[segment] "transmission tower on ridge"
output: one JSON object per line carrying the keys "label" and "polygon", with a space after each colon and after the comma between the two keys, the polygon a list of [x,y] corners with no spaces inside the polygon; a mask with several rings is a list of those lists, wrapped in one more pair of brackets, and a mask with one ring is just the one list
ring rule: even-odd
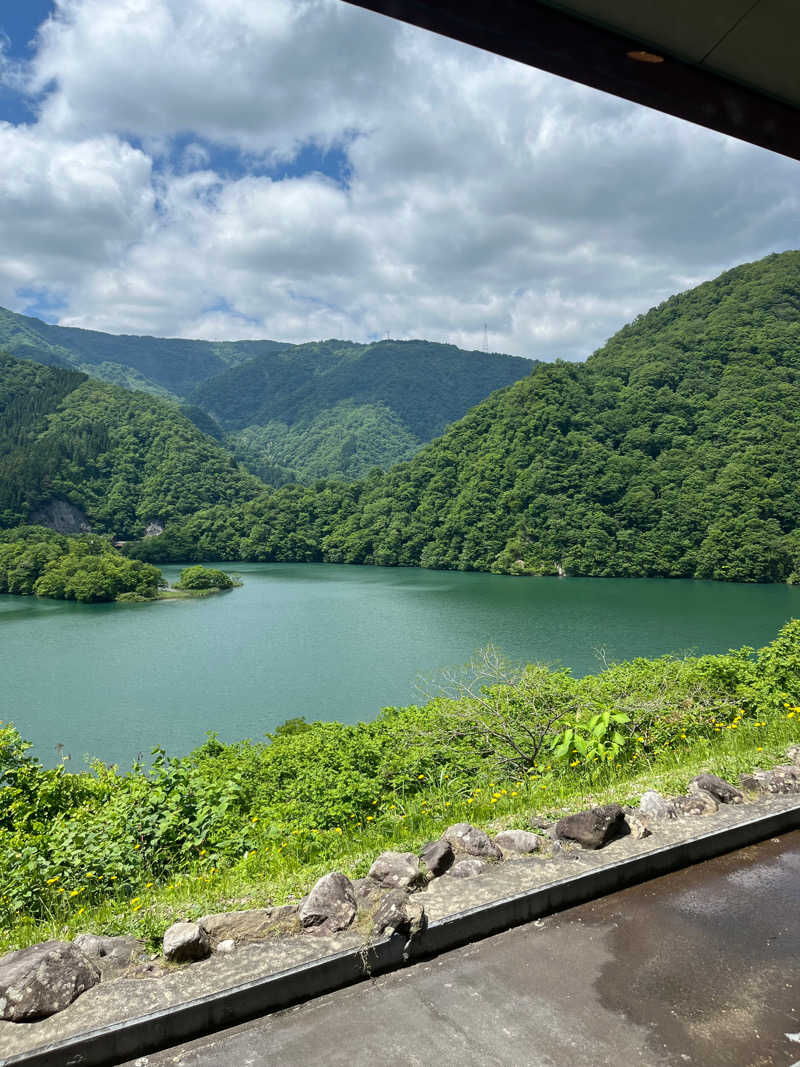
{"label": "transmission tower on ridge", "polygon": [[484,328],[483,351],[487,354],[489,353],[488,330],[488,323],[484,323]]}

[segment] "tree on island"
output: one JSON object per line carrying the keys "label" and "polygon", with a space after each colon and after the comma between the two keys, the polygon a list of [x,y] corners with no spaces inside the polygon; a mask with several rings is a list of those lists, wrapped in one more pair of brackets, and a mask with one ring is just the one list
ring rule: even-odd
{"label": "tree on island", "polygon": [[224,572],[219,570],[197,565],[182,570],[179,580],[175,585],[175,589],[190,590],[229,589],[240,584]]}

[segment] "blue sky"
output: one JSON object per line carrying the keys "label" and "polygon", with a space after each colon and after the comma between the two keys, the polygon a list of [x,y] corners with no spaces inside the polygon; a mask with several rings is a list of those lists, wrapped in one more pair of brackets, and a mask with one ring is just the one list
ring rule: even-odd
{"label": "blue sky", "polygon": [[0,305],[70,325],[120,332],[211,338],[268,337],[291,341],[325,338],[427,337],[482,348],[486,323],[492,349],[540,358],[583,358],[624,323],[668,296],[741,262],[798,245],[798,164],[654,112],[394,22],[335,0],[62,0],[6,0],[1,15],[4,63],[0,71]]}
{"label": "blue sky", "polygon": [[[53,8],[52,0],[30,0],[26,3],[19,3],[14,0],[8,0],[0,11],[0,40],[5,46],[4,50],[6,57],[15,60],[28,60],[32,53],[32,44],[38,27],[47,17]],[[15,122],[30,121],[33,116],[29,102],[18,94],[0,84],[0,120]]]}
{"label": "blue sky", "polygon": [[30,54],[30,44],[35,36],[37,28],[53,10],[54,4],[49,0],[26,0],[22,3],[9,0],[0,11],[0,29],[10,43],[9,54],[21,58]]}

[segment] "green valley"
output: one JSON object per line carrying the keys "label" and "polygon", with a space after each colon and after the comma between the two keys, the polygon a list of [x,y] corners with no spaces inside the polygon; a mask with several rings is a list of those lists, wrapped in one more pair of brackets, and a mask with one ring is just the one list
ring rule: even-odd
{"label": "green valley", "polygon": [[224,372],[200,386],[190,398],[197,407],[209,413],[228,433],[231,444],[249,468],[273,485],[331,477],[356,478],[375,467],[385,468],[411,456],[494,390],[526,377],[535,365],[530,360],[495,354],[462,351],[454,346],[423,341],[385,341],[368,344],[332,340],[299,345],[282,353],[267,353]]}

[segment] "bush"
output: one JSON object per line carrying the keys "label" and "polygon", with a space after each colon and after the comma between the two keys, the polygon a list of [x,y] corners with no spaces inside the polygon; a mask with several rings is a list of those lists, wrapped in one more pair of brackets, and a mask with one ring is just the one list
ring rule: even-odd
{"label": "bush", "polygon": [[200,565],[185,568],[181,573],[179,580],[175,585],[176,589],[191,590],[229,589],[239,584],[226,573],[216,569],[207,568]]}

